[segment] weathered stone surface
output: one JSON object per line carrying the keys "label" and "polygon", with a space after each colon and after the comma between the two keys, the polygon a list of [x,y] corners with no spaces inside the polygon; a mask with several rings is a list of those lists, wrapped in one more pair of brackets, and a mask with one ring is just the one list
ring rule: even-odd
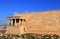
{"label": "weathered stone surface", "polygon": [[[22,26],[20,24],[19,29],[21,31],[18,31],[16,32],[25,33],[23,32],[28,33],[32,33],[45,34],[60,34],[60,10],[52,10],[50,11],[35,12],[28,12],[20,13],[16,13],[12,16],[20,16],[20,18],[27,20],[25,22],[21,22],[23,23]],[[16,22],[16,24],[17,24],[17,23]],[[17,27],[18,27],[18,26],[17,25]],[[24,27],[23,28],[23,26],[24,26]],[[17,28],[16,27],[16,29],[17,29]],[[9,29],[8,28],[8,30],[9,30]],[[22,29],[23,30],[21,30],[21,29]],[[15,32],[15,31],[14,30],[14,32]],[[11,31],[11,33],[12,33],[12,32]]]}

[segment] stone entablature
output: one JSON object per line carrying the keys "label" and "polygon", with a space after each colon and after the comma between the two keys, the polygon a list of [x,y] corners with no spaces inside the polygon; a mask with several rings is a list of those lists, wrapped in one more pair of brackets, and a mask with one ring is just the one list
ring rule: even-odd
{"label": "stone entablature", "polygon": [[[42,12],[24,12],[24,13],[18,13],[18,12],[15,12],[15,14],[13,15],[13,17],[8,17],[8,19],[14,19],[16,21],[13,23],[15,26],[14,27],[18,27],[18,29],[19,31],[17,31],[17,32],[16,31],[13,31],[13,32],[15,32],[17,33],[20,32],[20,34],[22,33],[23,34],[23,33],[38,33],[38,34],[47,34],[48,33],[48,34],[60,34],[60,10],[42,11]],[[7,26],[8,30],[6,32],[9,33],[8,31],[9,31],[9,28]],[[12,31],[10,30],[12,34]],[[12,30],[12,27],[11,27]],[[18,18],[18,17],[20,17]],[[17,20],[17,19],[19,19]],[[12,23],[10,22],[12,24]],[[19,21],[18,20],[19,20]],[[17,21],[18,21],[18,22]],[[15,24],[14,23],[15,23]],[[17,28],[16,28],[17,29]],[[13,34],[14,34],[14,33]]]}

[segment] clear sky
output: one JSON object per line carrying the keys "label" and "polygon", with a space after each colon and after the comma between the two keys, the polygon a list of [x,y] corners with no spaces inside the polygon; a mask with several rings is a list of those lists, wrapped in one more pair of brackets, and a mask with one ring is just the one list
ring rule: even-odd
{"label": "clear sky", "polygon": [[56,10],[60,9],[60,0],[0,0],[0,23],[3,24],[5,23],[7,15],[8,16],[12,16],[14,12],[23,12],[27,11],[32,12],[36,11],[49,10]]}

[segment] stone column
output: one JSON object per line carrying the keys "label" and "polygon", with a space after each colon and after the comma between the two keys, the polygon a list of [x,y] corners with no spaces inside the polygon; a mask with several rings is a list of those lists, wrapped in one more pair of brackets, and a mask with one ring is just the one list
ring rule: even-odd
{"label": "stone column", "polygon": [[13,19],[11,19],[11,26],[13,26]]}
{"label": "stone column", "polygon": [[20,19],[20,26],[25,26],[25,19]]}
{"label": "stone column", "polygon": [[9,24],[11,27],[11,18]]}
{"label": "stone column", "polygon": [[12,26],[12,19],[10,19],[10,26]]}
{"label": "stone column", "polygon": [[15,26],[17,26],[16,22],[16,18],[15,21]]}
{"label": "stone column", "polygon": [[13,19],[13,26],[15,26],[15,19]]}
{"label": "stone column", "polygon": [[21,26],[20,23],[21,25],[21,20],[19,18],[19,26]]}

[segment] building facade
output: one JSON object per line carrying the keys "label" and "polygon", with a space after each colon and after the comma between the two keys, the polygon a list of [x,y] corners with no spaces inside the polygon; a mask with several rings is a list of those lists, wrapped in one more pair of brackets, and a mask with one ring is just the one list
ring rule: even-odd
{"label": "building facade", "polygon": [[6,30],[6,32],[4,33],[9,34],[19,34],[30,33],[43,34],[60,34],[60,10],[49,10],[51,11],[47,11],[35,12],[25,12],[23,13],[15,12],[13,16],[9,17],[7,17],[8,21],[7,19],[7,24],[8,24],[10,25],[7,25]]}

